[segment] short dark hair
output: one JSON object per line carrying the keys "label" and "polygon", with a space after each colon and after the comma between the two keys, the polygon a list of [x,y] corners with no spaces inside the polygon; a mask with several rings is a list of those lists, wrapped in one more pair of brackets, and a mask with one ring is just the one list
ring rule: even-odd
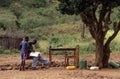
{"label": "short dark hair", "polygon": [[32,41],[34,44],[38,42],[36,41],[38,40],[34,39]]}
{"label": "short dark hair", "polygon": [[29,37],[27,36],[26,35],[24,39],[27,41],[29,40]]}

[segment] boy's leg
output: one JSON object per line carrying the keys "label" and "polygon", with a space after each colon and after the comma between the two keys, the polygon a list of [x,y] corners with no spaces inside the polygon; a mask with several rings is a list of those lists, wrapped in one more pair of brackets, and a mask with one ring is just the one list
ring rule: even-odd
{"label": "boy's leg", "polygon": [[41,56],[39,56],[38,59],[40,62],[46,65],[49,65],[51,63],[47,60],[46,60]]}
{"label": "boy's leg", "polygon": [[38,60],[38,57],[33,57],[32,68],[36,68]]}
{"label": "boy's leg", "polygon": [[19,70],[22,71],[20,70],[25,70],[25,61],[21,61],[20,68]]}
{"label": "boy's leg", "polygon": [[25,70],[25,61],[22,61],[23,65],[22,69]]}
{"label": "boy's leg", "polygon": [[22,69],[22,60],[19,68],[20,72]]}
{"label": "boy's leg", "polygon": [[25,70],[25,59],[26,61],[25,54],[23,53],[21,53],[21,60],[20,69],[18,70],[22,71],[20,70]]}

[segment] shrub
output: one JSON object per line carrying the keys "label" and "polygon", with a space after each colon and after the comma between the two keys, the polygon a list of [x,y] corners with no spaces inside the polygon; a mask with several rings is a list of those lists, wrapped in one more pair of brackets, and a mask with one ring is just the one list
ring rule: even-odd
{"label": "shrub", "polygon": [[49,43],[48,42],[43,40],[39,40],[38,42],[39,48],[41,52],[47,52],[49,47]]}
{"label": "shrub", "polygon": [[20,50],[14,49],[8,49],[4,47],[0,46],[0,54],[4,54],[8,55],[9,54],[15,54],[20,53]]}

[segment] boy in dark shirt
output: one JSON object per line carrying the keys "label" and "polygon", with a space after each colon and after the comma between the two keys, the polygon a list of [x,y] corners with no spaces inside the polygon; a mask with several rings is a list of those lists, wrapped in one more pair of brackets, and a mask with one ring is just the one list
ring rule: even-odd
{"label": "boy in dark shirt", "polygon": [[49,65],[51,63],[49,61],[44,59],[41,55],[36,56],[38,57],[32,56],[30,56],[31,51],[32,52],[35,52],[35,50],[34,50],[32,45],[36,44],[38,42],[36,41],[38,40],[34,39],[31,41],[27,43],[29,43],[28,48],[28,59],[29,59],[33,58],[32,67],[32,69],[36,69],[37,62],[40,61],[42,63],[46,65]]}

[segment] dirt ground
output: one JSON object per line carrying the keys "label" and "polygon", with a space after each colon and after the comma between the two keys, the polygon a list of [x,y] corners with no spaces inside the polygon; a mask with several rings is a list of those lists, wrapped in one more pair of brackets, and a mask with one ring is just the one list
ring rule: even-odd
{"label": "dirt ground", "polygon": [[[117,69],[109,68],[97,70],[82,69],[82,70],[78,68],[78,69],[71,70],[67,70],[65,67],[61,66],[57,67],[43,68],[36,70],[27,69],[24,71],[20,71],[16,69],[4,70],[0,70],[0,79],[120,79],[120,68]],[[0,68],[2,65],[15,64],[20,64],[20,59],[19,55],[12,55],[8,56],[0,56]],[[88,64],[92,64],[94,61],[94,55],[87,55],[83,56],[80,56],[80,59],[86,59]],[[118,62],[119,62],[120,58],[120,54],[118,53],[114,53],[116,54],[111,54],[110,60],[112,60]],[[53,56],[53,60],[59,62],[64,62],[64,56],[60,56],[60,55],[58,56]],[[47,59],[48,59],[48,55],[42,55]],[[31,62],[33,61],[29,60],[27,61],[25,62],[27,63]]]}

